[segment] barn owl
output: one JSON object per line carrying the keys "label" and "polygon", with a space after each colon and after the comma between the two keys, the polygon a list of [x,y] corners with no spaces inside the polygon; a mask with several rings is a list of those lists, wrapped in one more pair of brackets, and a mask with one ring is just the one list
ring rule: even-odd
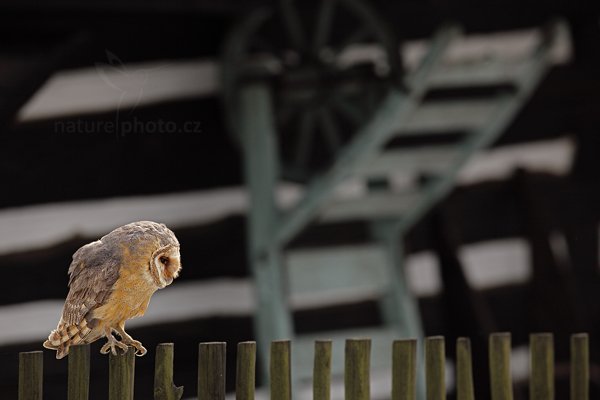
{"label": "barn owl", "polygon": [[[136,355],[142,356],[147,352],[140,342],[134,339],[125,332],[125,322],[129,319],[144,315],[152,295],[157,290],[168,286],[178,276],[181,269],[179,242],[172,231],[163,224],[147,221],[140,221],[121,226],[101,238],[82,247],[75,252],[69,268],[69,290],[57,328],[51,332],[43,346],[57,351],[56,358],[60,359],[67,355],[71,345],[91,343],[103,337],[108,339],[99,352],[117,354],[117,349],[127,350],[129,345],[135,348]],[[121,337],[120,341],[113,336],[114,331]]]}

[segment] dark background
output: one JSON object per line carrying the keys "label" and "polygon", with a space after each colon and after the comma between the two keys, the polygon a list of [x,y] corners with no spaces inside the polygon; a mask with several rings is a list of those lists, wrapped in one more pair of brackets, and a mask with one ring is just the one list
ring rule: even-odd
{"label": "dark background", "polygon": [[[463,24],[466,33],[501,31],[538,26],[554,16],[563,16],[570,24],[574,50],[572,62],[554,68],[495,147],[573,134],[577,144],[574,167],[568,177],[519,171],[507,180],[486,182],[458,188],[415,229],[407,240],[409,252],[432,248],[441,262],[444,293],[420,300],[426,333],[446,335],[449,356],[453,355],[453,339],[463,334],[472,337],[477,366],[486,366],[485,344],[490,331],[512,331],[514,346],[527,343],[530,332],[549,331],[555,333],[558,399],[566,396],[568,351],[569,335],[582,330],[591,333],[592,391],[596,396],[600,385],[598,348],[600,329],[598,254],[600,152],[600,45],[599,6],[590,2],[551,1],[547,2],[381,1],[371,2],[402,40],[428,37],[442,21],[453,20]],[[124,115],[124,119],[188,121],[201,121],[201,134],[150,133],[114,136],[98,132],[84,134],[56,133],[54,120],[19,123],[14,115],[53,71],[90,66],[106,57],[107,48],[127,62],[198,57],[218,58],[225,35],[235,22],[261,2],[236,1],[154,2],[147,4],[135,1],[45,2],[14,1],[0,4],[0,174],[2,185],[0,207],[242,185],[240,151],[226,131],[220,101],[217,97],[188,99],[138,107]],[[5,305],[41,299],[63,299],[67,292],[64,272],[74,250],[95,237],[75,237],[47,248],[0,255],[0,268],[8,272],[0,285],[0,304]],[[135,337],[143,337],[147,349],[163,341],[175,342],[175,384],[186,386],[185,397],[195,393],[197,344],[202,341],[228,341],[228,366],[234,365],[236,342],[253,338],[251,317],[215,317],[144,327],[129,332]],[[234,215],[209,224],[176,230],[189,265],[201,264],[209,267],[185,272],[180,280],[200,280],[223,276],[241,277],[249,275],[245,252],[245,215]],[[456,254],[461,245],[508,237],[525,237],[532,249],[533,276],[529,282],[480,292],[467,286]],[[325,320],[340,326],[360,326],[379,322],[377,305],[364,302],[295,313],[295,320],[301,332],[322,328]],[[359,244],[367,241],[367,227],[358,222],[311,228],[291,245],[296,247],[319,245],[334,241]],[[0,347],[1,368],[0,391],[2,398],[16,398],[18,351],[40,349],[40,342]],[[66,361],[55,361],[51,352],[45,351],[45,388],[46,398],[66,398]],[[107,360],[96,355],[99,345],[92,346],[92,398],[106,398]],[[153,389],[146,378],[154,375],[152,354],[136,361],[136,398],[150,398]],[[551,251],[548,238],[553,231],[563,233],[569,248],[570,268],[565,271]],[[114,112],[65,117],[61,120],[112,120]],[[169,148],[169,163],[148,163],[148,155],[158,153]],[[474,369],[478,382],[486,382],[485,368]],[[517,397],[526,393],[526,385],[517,386]],[[231,388],[234,368],[228,368],[228,384]]]}

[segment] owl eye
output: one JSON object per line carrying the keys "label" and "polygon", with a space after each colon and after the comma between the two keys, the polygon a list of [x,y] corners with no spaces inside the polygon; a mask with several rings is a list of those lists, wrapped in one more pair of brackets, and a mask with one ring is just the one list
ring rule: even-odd
{"label": "owl eye", "polygon": [[168,264],[169,260],[169,258],[164,256],[161,256],[159,259],[160,263],[161,263],[166,266]]}

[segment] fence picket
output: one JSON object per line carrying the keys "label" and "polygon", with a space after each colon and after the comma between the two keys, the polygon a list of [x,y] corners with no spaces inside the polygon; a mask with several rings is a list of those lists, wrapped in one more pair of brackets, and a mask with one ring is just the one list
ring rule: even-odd
{"label": "fence picket", "polygon": [[180,400],[183,394],[183,387],[174,386],[173,379],[174,343],[160,343],[156,349],[154,383],[154,400]]}
{"label": "fence picket", "polygon": [[291,344],[289,340],[280,340],[271,342],[270,355],[270,386],[271,400],[291,400]]}
{"label": "fence picket", "polygon": [[225,382],[226,360],[226,343],[222,342],[208,342],[199,344],[198,379],[198,400],[225,400]]}
{"label": "fence picket", "polygon": [[331,379],[332,340],[320,340],[315,342],[314,352],[313,381],[313,400],[330,400],[331,392],[330,393]]}
{"label": "fence picket", "polygon": [[254,400],[255,390],[255,374],[256,352],[256,342],[251,341],[238,343],[237,348],[236,377],[236,400]]}
{"label": "fence picket", "polygon": [[[554,353],[554,339],[551,333],[530,334],[530,361],[529,400],[555,400]],[[370,400],[370,366],[371,338],[346,339],[345,346],[344,375],[345,400]],[[226,342],[199,343],[198,368],[198,400],[225,400]],[[395,340],[392,345],[392,377],[391,400],[416,400],[417,362],[418,343],[416,339]],[[511,348],[511,333],[494,333],[489,336],[489,367],[491,400],[513,400],[513,387],[510,362]],[[445,337],[432,335],[424,340],[426,387],[426,400],[446,400],[445,366]],[[291,340],[271,341],[270,376],[271,400],[292,400]],[[579,333],[571,336],[571,387],[570,400],[589,400],[590,384],[589,334]],[[135,354],[130,348],[125,354],[109,355],[109,400],[133,400],[134,391]],[[43,351],[19,352],[18,400],[42,400],[43,380]],[[154,400],[181,400],[184,388],[173,385],[174,343],[162,343],[157,346],[154,377]],[[68,400],[88,400],[90,385],[90,345],[71,346],[68,362]],[[256,342],[240,342],[237,347],[235,400],[255,400]],[[332,362],[332,340],[318,340],[314,342],[313,400],[331,400]],[[463,337],[456,341],[456,400],[475,400],[471,342]]]}
{"label": "fence picket", "polygon": [[370,361],[371,339],[347,339],[345,343],[345,363],[344,374],[345,400],[370,400]]}
{"label": "fence picket", "polygon": [[471,344],[468,338],[461,337],[457,339],[456,352],[457,376],[457,400],[474,400],[474,390],[472,366]]}
{"label": "fence picket", "polygon": [[134,392],[134,382],[135,360],[134,349],[130,348],[125,354],[114,355],[109,352],[109,400],[133,400]]}
{"label": "fence picket", "polygon": [[490,374],[491,396],[491,400],[513,400],[512,382],[510,364],[511,340],[511,335],[508,333],[495,333],[490,335],[489,340],[489,366]]}
{"label": "fence picket", "polygon": [[405,340],[397,340],[393,342],[392,355],[392,400],[416,400],[416,371],[417,339],[407,339]]}
{"label": "fence picket", "polygon": [[19,376],[18,399],[21,400],[42,400],[43,376],[43,351],[19,352]]}
{"label": "fence picket", "polygon": [[530,335],[530,363],[531,367],[530,376],[530,400],[554,400],[554,358],[553,335],[549,333],[539,333]]}
{"label": "fence picket", "polygon": [[589,400],[589,343],[588,334],[584,333],[571,335],[571,365],[570,378],[571,384],[570,388],[571,400]]}
{"label": "fence picket", "polygon": [[445,339],[441,336],[433,336],[425,338],[425,360],[426,382],[427,392],[426,396],[427,400],[446,400],[445,373]]}
{"label": "fence picket", "polygon": [[89,344],[70,346],[68,360],[68,400],[87,400],[89,397],[90,362],[90,348]]}

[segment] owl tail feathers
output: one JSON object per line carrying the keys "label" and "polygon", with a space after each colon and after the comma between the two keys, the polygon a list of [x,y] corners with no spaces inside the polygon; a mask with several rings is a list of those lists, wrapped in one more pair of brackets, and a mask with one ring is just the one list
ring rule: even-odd
{"label": "owl tail feathers", "polygon": [[57,351],[56,356],[57,359],[61,359],[65,357],[68,353],[69,349],[69,345],[61,344],[57,346],[52,344],[52,343],[49,338],[48,340],[47,340],[43,343],[43,347],[44,347],[48,349],[55,350]]}
{"label": "owl tail feathers", "polygon": [[87,326],[87,322],[84,318],[79,324],[67,325],[63,323],[59,323],[58,327],[50,333],[47,340],[43,344],[44,347],[52,350],[57,350],[56,357],[57,359],[61,359],[68,355],[70,345],[76,345],[82,343],[88,343],[84,341],[91,331],[91,328]]}

